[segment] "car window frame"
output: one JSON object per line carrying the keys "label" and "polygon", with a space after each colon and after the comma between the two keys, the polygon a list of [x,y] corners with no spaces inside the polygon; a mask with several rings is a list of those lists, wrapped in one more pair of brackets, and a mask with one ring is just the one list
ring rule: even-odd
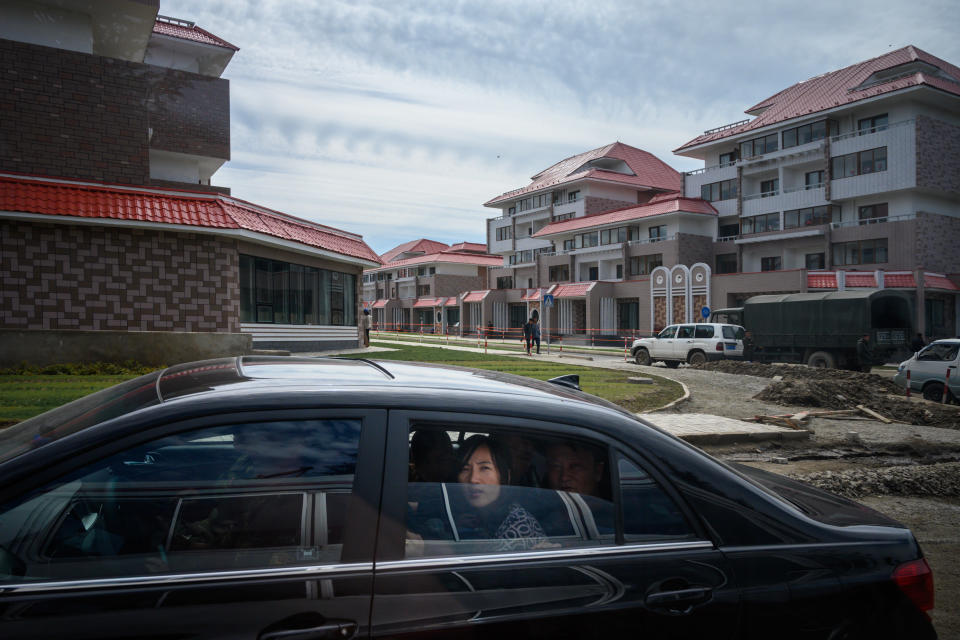
{"label": "car window frame", "polygon": [[[606,451],[615,510],[615,545],[588,546],[557,550],[534,550],[523,554],[549,557],[593,550],[602,553],[616,553],[618,548],[670,546],[673,542],[662,540],[645,543],[625,542],[623,538],[623,517],[620,506],[622,502],[619,470],[613,462],[621,454],[648,474],[681,512],[692,533],[690,540],[675,543],[708,543],[716,549],[716,543],[677,489],[670,484],[660,469],[632,446],[598,430],[575,423],[533,419],[493,413],[484,414],[438,410],[395,409],[390,411],[387,430],[387,452],[408,451],[410,427],[420,423],[464,426],[475,425],[478,429],[507,430],[516,429],[547,437],[568,437],[603,445]],[[431,564],[482,561],[490,555],[439,556],[411,559],[405,557],[407,486],[409,463],[406,455],[392,455],[385,458],[381,512],[375,563],[420,562]],[[507,558],[519,552],[500,554]]]}
{"label": "car window frame", "polygon": [[[322,567],[355,566],[361,570],[372,570],[377,520],[380,504],[383,462],[385,453],[387,409],[324,408],[320,409],[284,409],[237,411],[162,422],[141,430],[135,428],[139,421],[132,415],[111,423],[112,429],[98,428],[95,441],[102,446],[89,446],[73,457],[59,460],[38,474],[5,489],[0,506],[29,494],[71,473],[127,450],[162,438],[196,430],[256,422],[274,422],[337,419],[360,419],[361,429],[351,494],[356,495],[358,507],[352,517],[348,518],[340,558],[336,563],[320,562],[315,565],[291,565],[275,568],[225,569],[206,569],[173,574],[166,573],[116,577],[95,577],[64,580],[56,579],[18,583],[2,583],[2,587],[14,591],[78,590],[126,584],[176,584],[226,580],[261,579],[271,573],[283,578],[285,573],[303,576],[310,566]],[[305,527],[315,526],[316,522],[304,522]],[[306,500],[316,499],[308,491]],[[77,434],[91,439],[93,434]],[[110,439],[111,433],[118,435],[115,439]]]}

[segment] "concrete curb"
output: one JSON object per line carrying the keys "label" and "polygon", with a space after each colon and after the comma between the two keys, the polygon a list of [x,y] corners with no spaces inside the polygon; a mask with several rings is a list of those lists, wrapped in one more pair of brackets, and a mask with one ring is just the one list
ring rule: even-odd
{"label": "concrete curb", "polygon": [[679,398],[661,407],[647,411],[646,413],[652,413],[657,411],[661,411],[672,408],[680,404],[689,400],[691,396],[689,389],[686,384],[678,380],[673,380],[664,376],[660,376],[679,384],[683,390],[683,395]]}
{"label": "concrete curb", "polygon": [[802,440],[811,438],[811,431],[799,431],[751,434],[747,433],[717,433],[680,435],[676,436],[689,443],[699,446],[709,446],[751,442],[761,442]]}

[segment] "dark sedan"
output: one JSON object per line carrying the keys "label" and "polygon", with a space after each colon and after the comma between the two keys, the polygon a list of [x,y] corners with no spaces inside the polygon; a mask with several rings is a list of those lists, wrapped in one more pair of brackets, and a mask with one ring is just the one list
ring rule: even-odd
{"label": "dark sedan", "polygon": [[713,638],[935,638],[927,612],[933,607],[933,578],[912,532],[869,508],[774,475],[728,466],[602,400],[580,392],[569,378],[550,382],[457,368],[359,360],[246,357],[181,365],[123,383],[0,432],[0,636],[7,638],[341,638],[358,637]]}

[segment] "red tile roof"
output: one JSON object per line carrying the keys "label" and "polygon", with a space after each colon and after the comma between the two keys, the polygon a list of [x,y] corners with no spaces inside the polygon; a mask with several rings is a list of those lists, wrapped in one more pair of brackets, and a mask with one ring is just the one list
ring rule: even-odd
{"label": "red tile roof", "polygon": [[379,299],[372,304],[373,308],[383,308],[387,305],[388,301],[387,299]]}
{"label": "red tile roof", "polygon": [[444,306],[448,307],[451,306],[459,306],[459,301],[457,296],[453,296],[451,297],[446,299]]}
{"label": "red tile roof", "polygon": [[482,243],[462,242],[450,246],[449,249],[442,251],[445,252],[472,252],[487,253],[488,249],[487,245]]}
{"label": "red tile roof", "polygon": [[899,273],[895,274],[891,273],[884,273],[884,286],[887,288],[915,288],[917,285],[913,273]]}
{"label": "red tile roof", "polygon": [[[675,150],[677,152],[702,144],[740,135],[753,130],[876,96],[916,86],[927,86],[960,96],[960,68],[910,45],[884,55],[806,80],[787,88],[746,110],[747,114],[765,108],[759,116],[745,124],[696,137]],[[952,81],[941,76],[920,71],[899,77],[895,74],[887,81],[862,86],[874,73],[916,61],[924,62],[938,67],[956,80]]]}
{"label": "red tile roof", "polygon": [[238,51],[239,48],[201,28],[190,22],[184,21],[179,21],[171,22],[159,16],[153,27],[153,32],[158,34],[226,48]]}
{"label": "red tile roof", "polygon": [[463,297],[462,302],[466,303],[469,302],[481,302],[486,296],[489,292],[489,290],[482,290],[480,291],[473,291],[469,292]]}
{"label": "red tile roof", "polygon": [[585,297],[597,282],[584,282],[586,283],[560,284],[552,291],[555,298]]}
{"label": "red tile roof", "polygon": [[847,272],[845,275],[845,287],[857,287],[876,288],[877,286],[876,278],[874,273],[863,273]]}
{"label": "red tile roof", "polygon": [[394,261],[369,271],[383,270],[405,266],[421,264],[436,263],[474,264],[480,266],[503,266],[503,256],[462,252],[441,251],[441,252]]}
{"label": "red tile roof", "polygon": [[948,290],[958,290],[958,287],[948,278],[942,275],[926,273],[924,275],[924,284],[925,288],[934,288]]}
{"label": "red tile roof", "polygon": [[678,197],[674,194],[669,199],[660,198],[655,202],[599,214],[569,219],[547,225],[534,234],[533,237],[541,237],[568,232],[580,229],[611,224],[678,212],[685,212],[712,215],[717,215],[717,211],[710,203],[698,198],[686,198]]}
{"label": "red tile roof", "polygon": [[101,219],[107,219],[252,231],[375,263],[380,259],[363,241],[361,236],[290,216],[223,195],[194,193],[172,194],[167,191],[124,188],[25,178],[0,177],[0,211]]}
{"label": "red tile roof", "polygon": [[807,277],[807,285],[808,289],[833,289],[837,288],[837,281],[835,273],[831,272],[808,272]]}
{"label": "red tile roof", "polygon": [[437,298],[419,298],[413,303],[413,308],[420,308],[441,306],[441,299]]}
{"label": "red tile roof", "polygon": [[541,289],[534,288],[525,290],[521,297],[521,301],[536,301],[540,300],[541,294]]}
{"label": "red tile roof", "polygon": [[419,239],[404,243],[388,251],[380,256],[381,261],[385,264],[391,261],[399,255],[408,252],[421,252],[425,254],[440,252],[449,248],[445,243],[424,239]]}
{"label": "red tile roof", "polygon": [[[648,152],[617,142],[573,156],[561,161],[532,177],[532,182],[525,187],[505,193],[488,201],[484,206],[494,206],[524,194],[555,187],[578,180],[591,179],[615,182],[634,186],[675,191],[679,191],[681,187],[680,173]],[[627,175],[594,167],[583,167],[589,162],[601,158],[620,159],[628,165],[635,175]]]}

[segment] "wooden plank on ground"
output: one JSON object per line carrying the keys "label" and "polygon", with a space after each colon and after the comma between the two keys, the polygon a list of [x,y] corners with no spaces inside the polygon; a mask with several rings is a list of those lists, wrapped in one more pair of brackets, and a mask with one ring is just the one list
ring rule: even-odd
{"label": "wooden plank on ground", "polygon": [[885,417],[863,405],[857,405],[857,409],[870,416],[884,423],[889,424],[893,421]]}

